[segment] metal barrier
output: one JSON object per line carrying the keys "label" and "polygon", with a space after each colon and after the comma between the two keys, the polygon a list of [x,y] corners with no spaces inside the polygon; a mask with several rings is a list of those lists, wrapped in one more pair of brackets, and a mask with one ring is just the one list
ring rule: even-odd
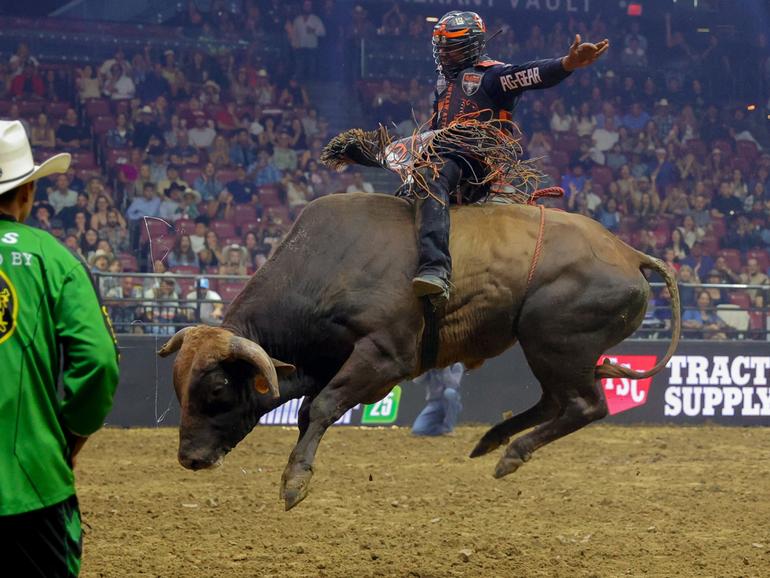
{"label": "metal barrier", "polygon": [[[220,322],[227,307],[242,289],[250,277],[212,274],[152,273],[109,273],[93,272],[94,279],[103,303],[107,308],[117,333],[172,335],[184,326],[201,323],[215,325]],[[207,280],[206,287],[200,286],[203,279]]]}
{"label": "metal barrier", "polygon": [[[113,325],[118,333],[140,333],[170,336],[183,326],[200,323],[215,324],[220,322],[227,308],[251,277],[208,274],[101,273],[95,272],[94,277],[102,300],[111,315]],[[726,284],[679,284],[681,299],[683,339],[711,339],[770,340],[770,310],[766,305],[770,300],[770,285]],[[671,307],[665,296],[665,284],[651,283],[653,289],[645,318],[633,337],[645,339],[669,339],[671,334]],[[712,295],[705,306],[698,306],[698,296],[703,290],[718,297],[716,306]],[[201,279],[207,280],[207,287],[199,287]]]}

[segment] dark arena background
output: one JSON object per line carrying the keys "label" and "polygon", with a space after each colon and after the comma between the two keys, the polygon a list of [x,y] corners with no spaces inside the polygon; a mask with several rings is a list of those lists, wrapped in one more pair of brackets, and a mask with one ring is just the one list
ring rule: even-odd
{"label": "dark arena background", "polygon": [[[376,0],[0,1],[0,117],[24,122],[37,159],[68,150],[75,161],[67,173],[38,181],[31,224],[49,231],[88,262],[119,340],[122,379],[106,427],[87,444],[75,468],[86,536],[81,576],[268,577],[770,576],[770,44],[770,2],[710,0],[420,0],[389,2]],[[446,11],[476,10],[487,23],[489,57],[511,64],[566,55],[576,32],[587,43],[610,39],[608,54],[551,89],[525,93],[514,114],[527,158],[546,176],[540,187],[561,186],[566,195],[540,204],[592,217],[631,246],[663,260],[676,277],[682,299],[683,337],[667,367],[650,379],[604,379],[609,418],[543,448],[519,473],[494,480],[495,457],[466,457],[489,426],[536,403],[541,391],[518,346],[465,374],[459,426],[449,437],[413,437],[409,427],[425,404],[425,387],[405,381],[378,403],[355,406],[338,421],[321,445],[309,496],[288,513],[278,495],[284,463],[296,440],[299,399],[272,410],[217,470],[188,472],[177,462],[179,407],[172,384],[172,359],[154,354],[179,328],[198,323],[217,325],[250,276],[269,259],[305,206],[318,197],[356,191],[393,193],[400,184],[394,173],[370,167],[333,172],[318,161],[328,139],[349,128],[387,126],[392,135],[407,136],[430,119],[436,75],[431,49],[431,28]],[[655,277],[646,316],[635,334],[607,354],[612,361],[643,372],[662,358],[671,339],[670,294]]]}

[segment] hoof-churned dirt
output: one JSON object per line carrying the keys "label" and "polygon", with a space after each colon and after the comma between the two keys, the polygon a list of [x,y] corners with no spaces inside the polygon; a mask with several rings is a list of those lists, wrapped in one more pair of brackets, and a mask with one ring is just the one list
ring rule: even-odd
{"label": "hoof-churned dirt", "polygon": [[289,512],[284,512],[278,486],[285,461],[296,438],[295,430],[259,427],[227,457],[222,468],[203,472],[186,472],[176,461],[176,429],[104,430],[93,437],[79,458],[77,478],[86,537],[82,576],[239,577],[393,577],[666,576],[770,576],[770,429],[641,427],[597,426],[578,432],[539,451],[514,474],[498,481],[491,476],[501,451],[473,460],[466,457],[486,428],[460,428],[454,436],[436,439],[414,438],[405,429],[332,429],[322,442],[308,499]]}

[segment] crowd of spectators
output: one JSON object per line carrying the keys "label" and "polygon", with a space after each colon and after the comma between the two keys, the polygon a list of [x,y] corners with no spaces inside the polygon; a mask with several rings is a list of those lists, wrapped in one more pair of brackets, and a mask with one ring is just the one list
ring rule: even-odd
{"label": "crowd of spectators", "polygon": [[[185,322],[221,320],[223,306],[241,289],[244,277],[261,267],[304,205],[316,197],[337,192],[374,190],[355,170],[337,174],[318,165],[319,152],[331,135],[329,123],[316,109],[309,92],[328,58],[347,39],[374,34],[408,46],[420,46],[428,63],[430,24],[423,18],[407,18],[396,2],[376,22],[361,5],[354,7],[344,35],[334,28],[340,8],[332,2],[242,2],[235,13],[214,2],[211,13],[200,12],[192,1],[171,25],[184,25],[184,32],[199,39],[191,51],[142,49],[129,54],[119,47],[108,60],[61,67],[40,62],[24,42],[6,61],[0,86],[0,114],[23,121],[40,156],[52,150],[72,152],[75,162],[69,173],[40,181],[32,221],[81,254],[99,275],[101,295],[109,302],[118,330],[169,333]],[[766,324],[765,292],[720,289],[707,284],[768,284],[770,233],[770,155],[767,148],[767,103],[735,102],[727,86],[712,82],[709,75],[738,66],[713,34],[701,48],[666,19],[663,46],[655,49],[656,72],[647,68],[653,51],[646,30],[634,23],[624,29],[611,29],[599,19],[558,21],[549,29],[529,25],[527,38],[517,36],[523,27],[494,21],[489,29],[502,31],[493,46],[493,57],[510,62],[562,54],[576,31],[588,39],[610,36],[613,47],[598,73],[579,71],[554,89],[527,95],[516,114],[528,152],[550,181],[565,188],[562,208],[595,218],[632,245],[665,260],[684,283],[707,288],[682,290],[685,326],[691,336],[764,335]],[[431,116],[431,84],[416,79],[358,79],[355,91],[373,123],[389,123],[395,133],[408,134]],[[283,31],[285,60],[264,63],[253,46],[267,29]],[[241,51],[223,51],[209,47],[206,39],[235,35],[249,41]],[[733,303],[752,311],[731,327],[714,306]],[[664,292],[656,295],[649,322],[667,324]],[[154,278],[108,275],[126,273],[189,274]],[[758,75],[768,66],[766,47],[757,60]]]}

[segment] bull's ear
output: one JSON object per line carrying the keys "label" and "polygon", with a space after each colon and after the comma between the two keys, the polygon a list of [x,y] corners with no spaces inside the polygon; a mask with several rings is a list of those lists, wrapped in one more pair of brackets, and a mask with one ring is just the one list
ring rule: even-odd
{"label": "bull's ear", "polygon": [[[290,375],[296,371],[296,369],[293,365],[271,358],[278,377],[282,378]],[[269,392],[269,383],[263,374],[258,374],[255,378],[255,387],[259,394],[263,394]]]}
{"label": "bull's ear", "polygon": [[255,379],[255,387],[258,393],[262,394],[269,393],[270,389],[268,380],[261,374],[258,374]]}
{"label": "bull's ear", "polygon": [[271,358],[277,374],[279,378],[286,377],[292,374],[296,371],[296,367],[294,365],[286,363],[276,359]]}

